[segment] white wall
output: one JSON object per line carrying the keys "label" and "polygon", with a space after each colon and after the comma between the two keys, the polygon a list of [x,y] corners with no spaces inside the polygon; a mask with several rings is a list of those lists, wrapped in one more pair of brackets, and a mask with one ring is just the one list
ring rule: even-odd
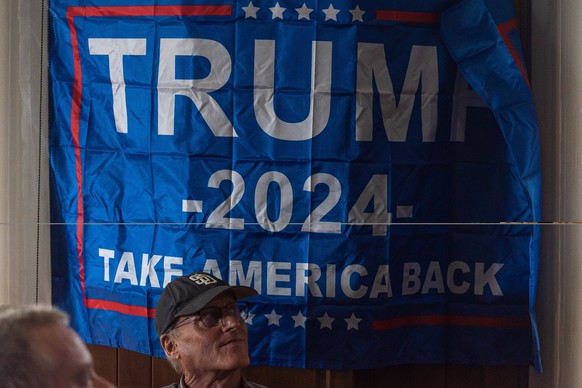
{"label": "white wall", "polygon": [[582,296],[582,224],[578,224],[582,219],[582,75],[582,0],[534,0],[532,10],[532,85],[538,109],[541,138],[543,185],[543,220],[557,224],[544,226],[542,233],[542,250],[537,308],[540,328],[542,355],[544,370],[542,374],[530,373],[530,388],[573,388],[582,387]]}
{"label": "white wall", "polygon": [[[7,203],[9,190],[9,171],[8,154],[9,144],[8,137],[9,131],[10,93],[0,93],[0,252],[3,252],[8,246],[8,232],[9,208]],[[9,86],[10,50],[9,52],[10,44],[10,3],[0,1],[0,91],[8,90]],[[0,303],[7,301],[9,267],[7,260],[0,259]]]}
{"label": "white wall", "polygon": [[[50,279],[48,187],[48,165],[47,144],[48,140],[46,54],[41,56],[41,39],[43,39],[46,53],[46,27],[47,21],[43,14],[43,0],[0,0],[0,7],[0,298],[0,304],[50,302]],[[39,143],[42,139],[43,150],[39,160]],[[43,138],[39,138],[41,128]],[[41,190],[39,194],[39,179]]]}

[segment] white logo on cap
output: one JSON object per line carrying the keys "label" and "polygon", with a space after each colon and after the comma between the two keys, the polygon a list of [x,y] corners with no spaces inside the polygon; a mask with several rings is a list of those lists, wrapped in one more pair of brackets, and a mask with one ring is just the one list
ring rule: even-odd
{"label": "white logo on cap", "polygon": [[206,274],[194,274],[189,277],[189,279],[199,285],[209,285],[215,283],[217,283],[217,280],[211,276]]}

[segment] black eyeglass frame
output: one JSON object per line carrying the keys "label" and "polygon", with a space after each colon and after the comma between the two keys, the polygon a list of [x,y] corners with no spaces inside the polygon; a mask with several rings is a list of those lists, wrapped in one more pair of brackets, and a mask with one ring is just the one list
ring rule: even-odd
{"label": "black eyeglass frame", "polygon": [[[185,319],[172,325],[167,331],[168,332],[191,323],[193,323],[192,318],[200,318],[195,321],[201,321],[206,328],[213,328],[221,324],[224,316],[224,311],[238,319],[246,320],[248,316],[248,306],[247,302],[237,301],[224,307],[212,306],[205,307],[196,313],[191,315],[184,316]],[[204,317],[209,317],[209,319],[205,319]],[[212,311],[214,314],[209,315]]]}

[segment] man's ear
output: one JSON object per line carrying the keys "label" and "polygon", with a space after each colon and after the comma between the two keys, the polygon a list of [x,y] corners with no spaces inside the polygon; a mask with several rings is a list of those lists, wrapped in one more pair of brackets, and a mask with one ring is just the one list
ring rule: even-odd
{"label": "man's ear", "polygon": [[168,333],[164,333],[160,338],[160,343],[165,353],[168,358],[177,359],[178,359],[178,348],[177,341],[175,341],[174,337]]}

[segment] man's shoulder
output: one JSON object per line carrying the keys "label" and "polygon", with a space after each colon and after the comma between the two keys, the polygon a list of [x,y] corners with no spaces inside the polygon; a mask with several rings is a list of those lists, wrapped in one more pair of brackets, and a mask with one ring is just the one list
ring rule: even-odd
{"label": "man's shoulder", "polygon": [[174,383],[166,386],[160,387],[163,388],[178,388],[180,387],[179,383]]}

